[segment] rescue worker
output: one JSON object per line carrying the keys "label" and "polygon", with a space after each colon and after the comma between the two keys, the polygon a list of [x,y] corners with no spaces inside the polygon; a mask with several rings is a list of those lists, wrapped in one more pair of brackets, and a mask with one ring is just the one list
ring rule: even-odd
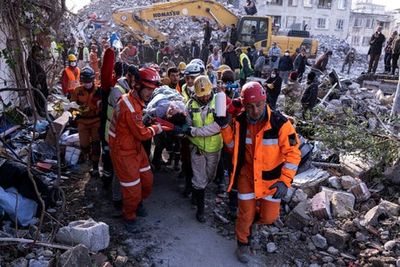
{"label": "rescue worker", "polygon": [[251,67],[251,62],[249,58],[241,49],[242,48],[236,48],[236,53],[239,58],[239,66],[240,70],[239,75],[240,81],[240,85],[243,86],[246,82],[247,77],[251,76],[253,74],[253,70]]}
{"label": "rescue worker", "polygon": [[261,224],[271,224],[278,219],[280,210],[280,201],[286,194],[296,173],[300,159],[299,140],[294,128],[288,119],[278,112],[270,109],[266,102],[266,93],[260,84],[256,82],[247,82],[242,89],[241,97],[245,110],[241,115],[233,119],[233,126],[229,125],[229,117],[217,117],[216,121],[222,128],[221,132],[226,146],[233,151],[233,169],[228,190],[238,188],[238,205],[239,209],[235,229],[238,245],[236,252],[239,261],[245,263],[249,261],[250,255],[249,240],[251,236],[251,227],[254,222]]}
{"label": "rescue worker", "polygon": [[[136,83],[140,78],[139,75],[139,70],[133,65],[129,65],[125,76],[118,79],[116,84],[111,90],[108,98],[107,107],[107,119],[105,129],[105,139],[108,145],[109,141],[109,130],[113,112],[117,104],[120,97],[125,94],[129,92],[130,90],[134,90]],[[122,206],[122,196],[120,190],[120,186],[118,178],[114,172],[112,179],[112,200],[115,208],[119,210]]]}
{"label": "rescue worker", "polygon": [[330,57],[332,56],[333,52],[330,50],[327,51],[317,59],[315,63],[312,67],[314,69],[318,70],[322,73],[326,71],[328,62]]}
{"label": "rescue worker", "polygon": [[146,102],[149,100],[154,89],[158,87],[160,83],[160,77],[155,69],[151,68],[141,68],[139,72],[140,79],[138,85],[134,87],[137,90],[131,90],[120,98],[114,111],[109,130],[109,143],[114,169],[119,180],[122,194],[122,211],[123,217],[127,231],[132,232],[136,231],[136,219],[137,215],[147,215],[141,202],[149,196],[152,190],[153,176],[145,149],[142,144],[142,141],[148,140],[163,131],[162,126],[158,123],[145,127],[142,120],[142,111]]}
{"label": "rescue worker", "polygon": [[382,26],[377,26],[376,31],[371,37],[370,42],[369,40],[370,47],[368,51],[368,55],[370,56],[368,69],[368,73],[375,73],[378,65],[384,43],[386,39],[384,35],[382,33]]}
{"label": "rescue worker", "polygon": [[348,67],[347,74],[351,73],[350,72],[351,67],[354,62],[356,57],[355,50],[354,48],[351,48],[349,52],[347,53],[343,63],[341,72],[343,73],[346,65],[348,65]]}
{"label": "rescue worker", "polygon": [[279,75],[279,73],[278,69],[273,69],[271,73],[269,78],[266,81],[266,87],[268,103],[271,109],[276,109],[276,104],[279,96],[281,92],[282,83],[282,79]]}
{"label": "rescue worker", "polygon": [[170,83],[166,85],[168,85],[171,88],[176,89],[178,91],[180,90],[179,79],[179,70],[177,69],[178,68],[172,67],[167,70],[167,76],[169,79]]}
{"label": "rescue worker", "polygon": [[188,101],[191,96],[194,92],[194,79],[201,74],[202,74],[202,70],[200,65],[195,63],[187,64],[184,74],[185,83],[182,87],[182,95],[184,98],[186,103]]}
{"label": "rescue worker", "polygon": [[95,73],[89,66],[83,68],[80,74],[80,80],[83,85],[76,87],[71,96],[71,101],[75,101],[80,107],[80,114],[76,117],[76,121],[78,129],[80,145],[82,151],[87,158],[88,155],[92,163],[92,169],[90,172],[91,176],[95,177],[99,177],[99,167],[98,167],[101,150],[100,141],[100,122],[101,100],[101,90],[94,85]]}
{"label": "rescue worker", "polygon": [[215,100],[215,96],[212,91],[213,87],[208,77],[204,75],[199,75],[194,82],[194,87],[195,93],[187,103],[188,113],[188,124],[191,126],[186,133],[189,135],[191,155],[190,154],[193,173],[192,182],[193,192],[193,197],[196,202],[197,208],[196,217],[199,222],[204,223],[205,219],[204,213],[205,189],[209,182],[211,182],[215,177],[223,143],[220,133],[220,126],[214,120]]}
{"label": "rescue worker", "polygon": [[80,70],[77,66],[77,59],[75,55],[73,54],[69,54],[68,57],[68,66],[63,70],[61,78],[62,90],[65,95],[70,95],[75,89],[75,88],[79,86]]}
{"label": "rescue worker", "polygon": [[317,75],[313,72],[309,72],[307,76],[307,79],[306,88],[301,99],[301,103],[303,107],[303,119],[306,119],[307,111],[310,111],[317,105],[318,101],[318,87],[319,83],[318,82]]}
{"label": "rescue worker", "polygon": [[169,68],[176,67],[174,63],[167,57],[169,56],[164,56],[162,61],[159,66],[160,67],[161,75],[164,76],[164,75],[167,71]]}

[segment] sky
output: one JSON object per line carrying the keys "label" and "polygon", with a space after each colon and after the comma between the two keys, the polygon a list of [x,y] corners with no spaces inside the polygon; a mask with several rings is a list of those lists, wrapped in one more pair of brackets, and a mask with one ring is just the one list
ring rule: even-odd
{"label": "sky", "polygon": [[[86,5],[90,3],[90,0],[66,0],[66,4],[67,6],[71,11],[76,13],[79,9]],[[390,10],[400,8],[400,1],[398,0],[373,0],[374,3],[384,5],[386,6],[386,10]],[[354,3],[358,0],[354,0],[352,2]]]}

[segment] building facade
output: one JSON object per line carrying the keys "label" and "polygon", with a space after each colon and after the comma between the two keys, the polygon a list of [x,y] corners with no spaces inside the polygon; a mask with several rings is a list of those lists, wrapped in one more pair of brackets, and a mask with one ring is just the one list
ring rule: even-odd
{"label": "building facade", "polygon": [[280,30],[278,31],[285,32],[291,30],[308,30],[313,35],[317,35],[321,34],[326,35],[332,35],[341,39],[346,39],[348,35],[349,20],[350,16],[352,1],[350,0],[273,0],[261,1],[257,0],[257,5],[258,11],[257,15],[262,16],[271,16],[273,19],[273,25]]}
{"label": "building facade", "polygon": [[347,41],[350,45],[356,49],[358,53],[363,54],[367,54],[369,49],[369,42],[372,36],[375,31],[377,26],[382,26],[383,30],[382,31],[387,39],[395,28],[394,15],[385,11],[385,6],[372,3],[372,0],[359,0],[356,4],[350,15],[349,36],[347,39]]}

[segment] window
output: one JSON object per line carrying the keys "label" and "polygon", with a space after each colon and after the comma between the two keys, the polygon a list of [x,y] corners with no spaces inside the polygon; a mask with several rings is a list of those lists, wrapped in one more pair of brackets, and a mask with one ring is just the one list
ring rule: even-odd
{"label": "window", "polygon": [[288,0],[288,6],[297,6],[298,4],[298,0]]}
{"label": "window", "polygon": [[326,9],[330,9],[331,8],[332,0],[318,0],[318,8]]}
{"label": "window", "polygon": [[338,0],[338,9],[345,10],[347,7],[347,0]]}
{"label": "window", "polygon": [[282,5],[283,4],[283,0],[272,0],[268,3],[271,5]]}
{"label": "window", "polygon": [[374,23],[374,19],[369,18],[367,19],[366,20],[366,28],[370,28],[369,29],[373,28]]}
{"label": "window", "polygon": [[351,42],[353,46],[359,46],[360,37],[358,36],[352,36]]}
{"label": "window", "polygon": [[327,23],[325,18],[318,18],[317,23],[317,28],[320,29],[327,29]]}
{"label": "window", "polygon": [[310,30],[312,27],[311,23],[312,19],[311,17],[304,17],[303,20],[303,25],[302,23],[303,30]]}
{"label": "window", "polygon": [[354,27],[361,27],[362,25],[362,18],[355,18],[354,23]]}
{"label": "window", "polygon": [[260,20],[259,27],[259,33],[265,33],[267,30],[267,24],[265,20]]}
{"label": "window", "polygon": [[339,30],[343,30],[344,24],[344,20],[342,19],[338,19],[336,22],[336,29]]}
{"label": "window", "polygon": [[293,27],[296,22],[296,17],[294,16],[287,16],[286,19],[286,28],[291,29],[293,29]]}
{"label": "window", "polygon": [[304,7],[312,7],[312,0],[303,0],[304,2]]}
{"label": "window", "polygon": [[364,36],[362,40],[362,46],[369,46],[370,37],[366,36]]}
{"label": "window", "polygon": [[257,29],[257,21],[255,20],[245,19],[243,22],[242,30],[241,34],[239,38],[240,39],[239,41],[243,43],[245,45],[249,45],[254,44],[254,40],[251,35],[252,26],[255,26]]}
{"label": "window", "polygon": [[272,19],[273,19],[272,24],[273,26],[277,26],[280,27],[281,25],[281,16],[273,16]]}

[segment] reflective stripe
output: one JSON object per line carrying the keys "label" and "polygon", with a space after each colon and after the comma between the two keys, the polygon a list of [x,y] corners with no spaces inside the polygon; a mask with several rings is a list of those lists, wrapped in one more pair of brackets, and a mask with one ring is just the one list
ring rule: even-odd
{"label": "reflective stripe", "polygon": [[248,144],[252,144],[252,139],[250,138],[246,138],[245,143]]}
{"label": "reflective stripe", "polygon": [[122,98],[126,105],[130,111],[131,113],[135,112],[135,110],[131,103],[130,103],[128,98],[125,96],[122,97]]}
{"label": "reflective stripe", "polygon": [[297,171],[298,167],[297,165],[290,163],[285,163],[283,166],[284,168]]}
{"label": "reflective stripe", "polygon": [[231,141],[230,143],[226,145],[228,148],[232,149],[234,146],[234,141]]}
{"label": "reflective stripe", "polygon": [[116,135],[113,131],[109,130],[108,134],[113,137],[114,137],[115,139]]}
{"label": "reflective stripe", "polygon": [[124,187],[131,187],[136,185],[140,183],[140,178],[132,182],[120,182],[120,185]]}
{"label": "reflective stripe", "polygon": [[278,139],[263,139],[263,142],[262,140],[263,145],[274,145],[278,144]]}
{"label": "reflective stripe", "polygon": [[272,202],[281,202],[281,199],[276,199],[269,195],[265,197],[263,197],[264,200]]}
{"label": "reflective stripe", "polygon": [[152,131],[152,135],[155,136],[156,134],[154,129],[152,128],[154,127],[147,127]]}
{"label": "reflective stripe", "polygon": [[238,193],[238,199],[243,200],[250,200],[255,199],[255,193],[250,193],[242,194]]}
{"label": "reflective stripe", "polygon": [[142,168],[139,169],[139,172],[145,172],[151,169],[150,164],[149,166]]}

